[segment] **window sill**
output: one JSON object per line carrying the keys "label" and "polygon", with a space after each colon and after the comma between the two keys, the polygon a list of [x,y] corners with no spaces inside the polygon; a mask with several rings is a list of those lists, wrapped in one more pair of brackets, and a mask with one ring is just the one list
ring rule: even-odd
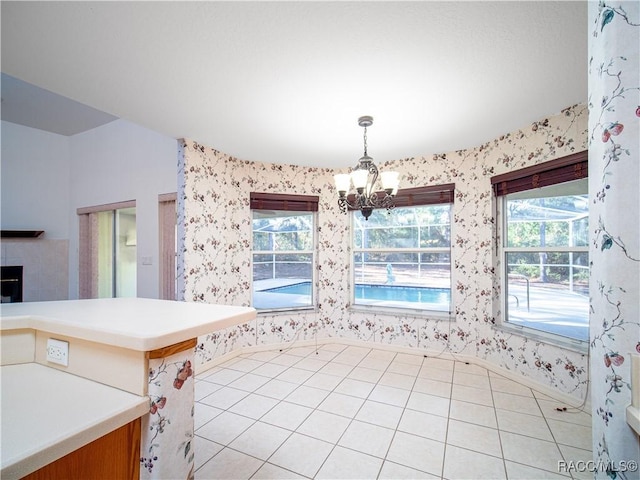
{"label": "window sill", "polygon": [[495,325],[493,328],[506,333],[518,335],[537,341],[552,345],[568,350],[574,351],[583,354],[588,355],[589,343],[584,341],[574,339],[540,331],[526,327],[503,323]]}
{"label": "window sill", "polygon": [[306,307],[285,308],[277,309],[264,309],[256,310],[258,316],[273,315],[283,315],[301,313],[317,313],[317,309],[313,306]]}
{"label": "window sill", "polygon": [[351,304],[348,309],[350,312],[369,313],[373,313],[390,316],[408,316],[425,319],[430,319],[446,321],[455,321],[455,315],[449,312],[424,310],[395,307],[384,307],[372,305],[355,305]]}

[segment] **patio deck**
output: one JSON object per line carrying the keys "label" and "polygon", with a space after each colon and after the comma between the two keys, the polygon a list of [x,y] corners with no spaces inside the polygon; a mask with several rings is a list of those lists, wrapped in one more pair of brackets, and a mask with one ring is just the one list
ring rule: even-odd
{"label": "patio deck", "polygon": [[589,341],[589,297],[580,294],[541,287],[532,286],[529,290],[529,303],[527,307],[527,294],[525,286],[509,285],[508,315],[510,323],[544,331],[584,341]]}

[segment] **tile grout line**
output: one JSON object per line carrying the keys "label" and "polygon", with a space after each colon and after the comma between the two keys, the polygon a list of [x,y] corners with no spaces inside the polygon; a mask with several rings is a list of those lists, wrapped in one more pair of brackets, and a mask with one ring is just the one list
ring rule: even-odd
{"label": "tile grout line", "polygon": [[[341,437],[341,438],[349,427],[353,422],[358,414],[373,392],[378,385],[380,380],[388,370],[393,361],[397,357],[397,353],[394,353],[387,365],[387,366],[382,372],[382,373],[376,382],[371,390],[364,399],[363,403],[353,417],[349,425]],[[377,479],[381,473],[385,463],[387,455],[394,437],[397,430],[397,424],[395,429],[388,447],[387,446],[387,450],[382,458],[382,461],[376,477]],[[365,357],[358,363],[358,367],[363,360],[367,357]],[[402,414],[398,421],[398,425],[402,416]],[[358,453],[364,453],[363,451]],[[360,368],[365,368],[364,366]],[[374,401],[373,399],[369,401]],[[363,423],[368,423],[367,421]],[[373,351],[373,349],[369,352]],[[378,402],[381,403],[383,402]],[[376,424],[371,424],[374,425]],[[380,425],[375,425],[378,426]],[[380,457],[375,457],[378,458]]]}
{"label": "tile grout line", "polygon": [[[311,410],[311,411],[305,418],[296,428],[296,429],[291,431],[291,432],[288,436],[272,454],[265,460],[263,464],[264,466],[264,463],[268,463],[269,461],[282,446],[288,439],[292,437],[294,433],[303,436],[316,440],[322,441],[326,443],[331,443],[326,441],[300,432],[298,432],[298,428],[303,425],[306,420],[315,412],[317,411],[325,413],[329,413],[330,412],[325,412],[322,410],[318,410],[318,406],[322,404],[322,400],[317,406],[312,409]],[[337,442],[335,442],[331,450],[327,456],[318,468],[312,478],[315,477],[320,470],[337,445]],[[314,371],[312,376],[318,373],[320,373],[320,370],[330,363],[334,361],[335,357],[336,357],[343,352],[339,352],[330,360],[325,362],[326,364],[318,370]],[[336,387],[342,382],[340,382],[332,389],[327,391],[329,392],[327,396],[323,401],[332,393],[338,393],[334,391]],[[297,385],[299,386],[290,393],[292,393],[299,388],[299,387],[304,385],[304,382]],[[301,361],[304,359],[309,357],[310,354],[311,356],[313,352],[311,352],[311,353],[304,357],[299,361]],[[279,404],[284,401],[288,396],[284,398],[280,400],[279,400],[278,404]],[[285,468],[276,464],[272,464],[278,466],[279,468]],[[355,368],[355,364],[351,369],[350,372]],[[290,368],[294,367],[293,366],[292,364],[289,368]],[[344,376],[343,380],[348,377]],[[294,473],[299,474],[298,472],[294,472]],[[369,349],[369,353],[371,350],[373,349]],[[351,419],[350,424],[351,422],[354,419]],[[267,414],[268,412],[263,415],[263,416]],[[317,350],[315,352],[317,355]],[[342,350],[346,350],[346,348]],[[304,381],[306,382],[308,379]],[[283,372],[280,373],[284,373],[284,370]],[[275,407],[276,406],[272,407],[275,408]],[[326,374],[329,375],[331,374]],[[336,375],[331,375],[334,376]]]}
{"label": "tile grout line", "polygon": [[[380,469],[378,473],[377,478],[381,475],[383,469],[386,462],[395,463],[388,459],[389,452],[393,443],[398,432],[398,427],[399,427],[406,410],[411,395],[414,391],[415,384],[419,376],[420,371],[424,365],[424,359],[427,355],[423,355],[418,372],[415,376],[414,381],[412,387],[409,391],[409,394],[405,403],[403,408],[402,406],[402,412],[399,418],[388,446],[383,459]],[[424,472],[424,470],[418,469],[414,467],[410,467],[407,465],[398,464],[406,468],[410,468],[419,471],[430,474],[429,472]],[[396,355],[393,357],[395,360]],[[389,365],[394,361],[392,360]]]}
{"label": "tile grout line", "polygon": [[451,378],[451,387],[449,393],[449,405],[447,413],[447,419],[445,433],[443,453],[442,461],[441,476],[440,474],[441,479],[444,479],[446,461],[447,449],[449,433],[449,428],[451,417],[452,400],[454,380],[456,371],[456,361],[454,360],[453,364],[453,368]]}
{"label": "tile grout line", "polygon": [[[252,392],[250,392],[244,397],[228,407],[228,408],[223,410],[223,413],[226,412],[236,415],[243,416],[244,418],[248,418],[252,420],[253,420],[253,422],[232,439],[230,441],[223,445],[223,448],[208,460],[202,464],[198,470],[202,469],[206,464],[207,463],[219,455],[224,449],[228,448],[234,451],[241,453],[245,455],[248,455],[254,458],[258,458],[244,452],[240,452],[229,446],[234,442],[234,441],[242,435],[259,421],[259,419],[253,419],[253,418],[231,412],[228,410],[248,396],[252,394],[255,394],[255,390]],[[261,418],[267,414],[274,409],[278,405],[282,402],[282,399],[277,399],[279,403],[277,403],[260,417]],[[263,462],[261,466],[251,475],[252,477],[263,467],[266,462],[267,464],[267,460],[257,459]],[[260,367],[257,367],[252,370],[245,373],[236,379],[229,383],[231,383],[242,378],[252,371]],[[282,443],[280,446],[286,442],[291,436],[294,432],[292,431]],[[200,427],[201,428],[219,415],[217,415],[217,416],[211,419]],[[282,373],[292,367],[292,365],[286,367],[286,369],[279,373]],[[267,383],[271,380],[275,379],[275,377],[268,377],[264,377],[270,379],[265,383]],[[269,361],[262,362],[262,366],[268,363],[270,363],[270,361]],[[223,386],[223,388],[226,387],[233,388],[235,387],[230,387],[228,383],[227,385]],[[273,453],[269,456],[270,459],[273,454]],[[266,397],[269,398],[274,398],[272,397]],[[300,357],[302,358],[300,359],[304,358],[306,357]],[[308,418],[308,416],[304,419]],[[238,362],[233,362],[236,363]],[[273,364],[276,365],[278,364]],[[237,371],[239,370],[234,370]]]}
{"label": "tile grout line", "polygon": [[[295,429],[291,431],[285,440],[283,440],[281,444],[269,455],[260,468],[253,473],[252,478],[265,464],[269,463],[269,461],[288,440],[292,437],[295,432],[299,435],[303,435],[307,437],[312,438],[315,440],[321,440],[307,435],[306,435],[297,431],[300,426],[302,426],[309,418],[313,413],[317,411],[317,407],[316,405],[309,413],[300,423]],[[306,478],[314,478],[312,477],[306,477],[300,473],[289,469],[280,465],[274,463],[270,463],[270,465],[274,465],[279,468],[289,471]],[[270,411],[278,405],[285,401],[285,399],[299,388],[304,385],[304,382],[302,382],[288,395],[284,398],[279,400],[278,402]],[[295,365],[299,363],[304,359],[309,357],[313,352],[308,355],[304,357],[302,357],[299,361],[292,365],[291,365],[285,370],[281,373],[284,373]],[[319,369],[313,372],[313,373],[310,378],[321,370],[324,366]],[[314,476],[319,472],[322,467],[322,464],[319,469],[316,472]],[[334,359],[327,361],[326,364],[328,365]],[[318,353],[318,349],[316,347],[315,351],[316,355]],[[263,415],[264,418],[265,414],[266,416],[268,412]],[[338,352],[338,354],[334,356],[334,358],[339,354]],[[308,379],[304,381],[306,382]],[[332,389],[330,393],[333,391]]]}
{"label": "tile grout line", "polygon": [[[353,422],[358,413],[364,404],[365,399],[362,404],[355,413],[350,419],[348,425],[333,445],[326,458],[322,462],[316,471],[312,478],[315,478],[322,469],[326,462],[338,445],[339,442],[349,427]],[[374,349],[369,349],[369,351],[357,364],[353,365],[349,373],[353,372],[353,371],[366,357]],[[347,373],[343,378],[331,391],[330,393],[334,393],[335,389],[347,378]],[[313,410],[316,411],[317,407]]]}
{"label": "tile grout line", "polygon": [[[566,462],[564,455],[556,439],[556,435],[554,434],[553,430],[549,424],[548,420],[542,407],[537,397],[536,398],[534,394],[534,399],[543,417],[551,435],[554,443],[559,454],[561,459]],[[570,473],[570,478],[575,479],[573,473]],[[555,472],[558,473],[560,472]]]}
{"label": "tile grout line", "polygon": [[[425,356],[421,359],[420,367],[417,374],[414,375],[413,383],[411,389],[406,389],[380,384],[380,380],[381,380],[385,373],[397,373],[395,372],[389,372],[389,368],[398,355],[395,353],[388,363],[384,370],[381,370],[382,373],[379,378],[375,383],[371,382],[364,382],[367,383],[373,383],[374,386],[369,394],[364,399],[364,401],[356,413],[352,418],[349,424],[341,436],[334,446],[333,451],[346,431],[353,422],[364,404],[367,400],[373,402],[395,407],[402,408],[402,412],[394,429],[393,430],[393,435],[390,441],[386,451],[384,457],[382,457],[382,463],[379,471],[377,477],[380,475],[384,466],[385,462],[396,463],[387,459],[388,454],[399,427],[401,421],[408,404],[411,395],[414,391],[414,387],[416,382],[419,377],[420,370],[424,364],[424,360]],[[381,386],[393,388],[397,388],[401,390],[407,390],[409,393],[407,399],[402,407],[398,405],[388,403],[370,399],[370,396],[373,392],[377,386]],[[381,458],[370,454],[357,450],[347,447],[343,447],[354,451],[362,454],[372,456],[376,458]],[[414,467],[409,467],[408,465],[397,464],[407,468],[415,469],[417,471],[421,471],[424,473],[431,474],[422,470],[418,469]],[[360,362],[353,367],[351,371],[352,371],[357,367],[365,360],[366,355]],[[374,424],[367,422],[362,422],[372,425],[381,427],[380,425]],[[370,349],[370,353],[375,349]],[[363,368],[369,368],[367,367],[360,367]],[[355,397],[358,398],[363,398],[361,397]],[[323,467],[321,465],[320,469]]]}
{"label": "tile grout line", "polygon": [[[290,431],[290,432],[287,436],[280,444],[267,458],[258,469],[254,472],[250,478],[254,476],[265,464],[269,463],[269,461],[286,442],[296,433],[300,435],[305,435],[298,432],[297,433],[297,429],[316,411],[316,407],[309,412],[295,429]],[[262,415],[255,423],[259,422],[261,417],[262,418],[265,416],[283,402],[284,402],[286,398],[294,392],[301,386],[305,383],[304,382],[300,383],[296,382],[287,382],[283,380],[279,380],[281,381],[297,385],[296,388],[289,393],[282,399],[278,399],[278,403],[269,410]],[[275,380],[278,376],[295,367],[295,366],[315,353],[317,354],[318,350],[316,349],[307,355],[299,358],[301,359],[290,365],[286,366],[287,368],[275,376],[271,377],[267,383],[272,380]],[[270,463],[270,465],[274,465],[279,468],[295,473],[296,475],[300,475],[306,478],[310,478],[299,473],[282,466],[274,463]],[[323,367],[331,361],[327,361],[321,368],[313,372],[310,378],[314,375],[319,372],[320,369],[325,368]],[[276,426],[278,428],[282,428],[282,427],[264,422],[262,422],[268,425]],[[280,350],[280,354],[287,353]],[[268,361],[264,363],[271,363],[271,361]],[[304,370],[306,369],[298,368],[300,370]],[[240,452],[245,454],[245,452]],[[288,349],[288,351],[292,349]]]}
{"label": "tile grout line", "polygon": [[[377,476],[380,476],[386,462],[428,473],[423,470],[403,464],[394,462],[388,459],[389,452],[399,430],[400,423],[404,417],[407,410],[430,414],[427,412],[408,408],[408,404],[412,393],[431,394],[415,390],[416,384],[419,378],[425,378],[420,376],[420,374],[425,366],[425,358],[431,358],[423,354],[418,368],[417,373],[413,374],[413,380],[411,388],[395,387],[391,385],[385,385],[380,383],[386,373],[392,373],[398,375],[406,375],[395,371],[390,371],[391,366],[398,356],[397,352],[387,361],[387,365],[383,370],[376,368],[375,369],[361,365],[369,355],[377,351],[375,348],[368,348],[366,354],[356,363],[343,363],[334,360],[340,355],[346,352],[349,347],[345,347],[340,351],[326,350],[334,355],[330,360],[322,359],[318,359],[325,364],[317,370],[309,370],[297,367],[300,370],[304,370],[312,374],[303,381],[295,381],[278,379],[277,377],[296,367],[294,366],[307,358],[314,358],[314,352],[317,356],[319,349],[313,349],[304,356],[300,356],[298,360],[294,363],[289,365],[283,365],[271,362],[287,352],[282,352],[269,360],[258,360],[247,357],[242,357],[262,364],[250,370],[238,370],[231,368],[233,364],[228,367],[219,367],[223,370],[226,369],[232,371],[242,373],[239,377],[224,385],[219,384],[203,379],[195,379],[199,382],[204,381],[221,387],[217,391],[224,389],[226,387],[240,391],[246,394],[240,399],[231,404],[226,408],[222,409],[202,402],[205,398],[217,392],[212,392],[196,402],[222,411],[198,427],[199,430],[220,415],[226,412],[252,420],[250,424],[233,438],[225,444],[221,444],[206,437],[202,437],[195,432],[193,433],[203,439],[222,446],[221,450],[217,452],[200,465],[199,470],[200,470],[213,459],[217,457],[222,451],[227,448],[233,451],[256,459],[263,463],[260,466],[249,478],[251,478],[268,463],[277,467],[298,474],[290,469],[268,462],[273,456],[291,437],[295,433],[315,440],[326,441],[297,431],[309,418],[313,413],[318,412],[327,413],[350,419],[344,430],[335,442],[326,442],[332,444],[331,449],[314,474],[312,478],[318,475],[326,463],[328,459],[336,449],[336,447],[340,446],[345,449],[382,460]],[[269,412],[281,405],[291,395],[301,387],[310,379],[318,373],[338,378],[340,380],[330,390],[322,388],[318,389],[328,393],[315,407],[310,409],[310,411],[294,430],[289,430],[289,433],[276,449],[269,456],[265,461],[254,456],[231,447],[229,446],[236,440],[259,422],[279,428],[284,428],[277,425],[261,421]],[[358,414],[362,409],[366,402],[372,402],[384,405],[398,407],[402,409],[400,416],[393,430],[393,434],[385,452],[383,457],[379,457],[370,453],[364,452],[351,447],[338,445],[348,430],[354,423]],[[564,455],[561,450],[555,435],[549,424],[550,419],[546,416],[539,399],[534,395],[530,397],[516,393],[495,390],[488,369],[485,374],[472,373],[477,376],[482,376],[487,375],[491,397],[493,413],[496,423],[496,427],[505,477],[508,478],[508,474],[506,466],[506,460],[504,453],[502,433],[511,433],[538,440],[546,441],[534,436],[524,435],[514,432],[510,432],[501,429],[498,420],[498,409],[495,402],[495,396],[496,392],[525,397],[534,399],[545,421],[561,459],[563,459]],[[353,415],[347,416],[319,409],[319,407],[333,393],[363,400]],[[253,395],[278,401],[273,406],[260,415],[257,419],[249,417],[246,414],[229,411],[252,394]],[[440,478],[444,479],[446,456],[451,422],[453,388],[455,384],[455,373],[471,374],[471,372],[466,372],[458,369],[459,360],[454,360],[448,398],[449,402],[446,419],[446,423],[445,434],[443,443],[444,447],[443,452],[441,473]],[[388,387],[407,391],[408,395],[402,406],[395,404],[372,399],[371,396],[377,387]],[[282,382],[296,385],[294,389],[286,394],[283,398],[276,398],[257,393],[256,391],[269,382],[276,379]],[[335,390],[347,379],[373,385],[366,397],[362,397],[351,393],[342,393]],[[250,373],[268,379],[265,383],[255,389],[249,391],[231,386],[231,384],[245,377]],[[348,377],[353,373],[356,368],[364,368],[375,371],[380,372],[378,379],[374,382]],[[286,368],[274,376],[267,376],[252,372],[261,367],[268,364],[281,366]],[[319,372],[324,368],[332,364],[350,367],[346,373],[338,375],[331,373]],[[514,461],[514,463],[544,471],[549,471],[538,466],[529,465],[525,463]],[[363,423],[383,428],[389,428],[364,420],[357,420]],[[582,423],[572,422],[568,422],[562,418],[557,421],[564,423],[582,426]],[[527,413],[516,410],[505,409],[507,411],[518,414],[525,414]],[[461,420],[461,422],[479,426],[483,426],[469,421]],[[495,457],[484,452],[476,452],[485,455]],[[465,385],[476,388],[482,390],[482,388],[472,385]],[[439,381],[428,377],[426,377],[428,380]],[[568,445],[566,447],[579,448]],[[317,387],[307,386],[310,388],[319,388]],[[307,408],[311,408],[306,405],[301,404]],[[443,399],[440,395],[434,395]]]}
{"label": "tile grout line", "polygon": [[[418,373],[414,375],[414,377],[413,384],[411,389],[406,389],[409,392],[409,395],[402,408],[402,413],[397,425],[396,426],[394,430],[394,434],[392,438],[384,458],[381,460],[383,460],[383,464],[384,466],[384,461],[386,461],[386,457],[397,432],[398,432],[398,427],[402,418],[404,414],[407,409],[408,402],[411,395],[414,391],[414,387],[416,382],[419,377],[419,374],[420,370],[424,365],[424,357],[425,359],[424,355],[423,357],[420,364],[420,368],[418,371]],[[259,421],[261,420],[259,419],[255,419],[242,414],[229,411],[234,406],[248,396],[252,394],[260,395],[255,393],[255,390],[254,392],[250,392],[244,397],[228,407],[228,408],[223,410],[223,412],[227,411],[232,414],[242,416],[249,419],[253,421],[253,423],[235,437],[227,444],[223,446],[225,448],[229,448],[235,451],[238,451],[230,447],[229,446],[229,445]],[[369,397],[377,385],[378,386],[383,386],[392,387],[389,385],[382,385],[380,384],[380,380],[384,375],[384,374],[388,372],[389,368],[393,362],[394,358],[395,359],[397,355],[396,353],[388,363],[387,367],[383,370],[382,369],[382,374],[378,380],[374,385],[374,387],[369,394],[364,399],[363,405],[368,400],[373,401],[377,403],[381,403],[387,405],[395,406],[397,405],[390,404],[383,402],[378,402],[374,400],[370,400]],[[373,349],[369,349],[369,353],[362,358],[357,364],[353,365],[349,373],[351,373],[357,366],[359,366]],[[296,431],[295,429],[287,438],[288,439],[294,433],[298,433],[299,435],[303,435],[313,439],[322,440],[302,433]],[[251,373],[251,371],[233,370],[236,371],[242,371],[243,375],[237,379],[236,379],[229,383],[231,383],[235,382],[249,373]],[[318,410],[317,406],[316,406],[300,425],[305,421],[316,411],[324,412],[324,411],[322,410]],[[348,377],[348,373],[347,376],[342,377],[342,381],[331,390],[329,390],[329,394],[334,393],[340,393],[334,391],[341,382]],[[280,375],[286,371],[290,368],[293,368],[295,364],[288,366],[285,370],[274,377],[270,377],[270,379],[271,380],[276,379],[276,377]],[[286,397],[282,399],[278,399],[278,404],[275,405],[262,416],[266,415],[269,411],[270,411],[274,409],[277,405],[286,400]],[[360,407],[353,417],[350,418],[350,420],[349,425],[351,425],[355,419],[355,418],[362,407],[362,404]],[[345,431],[340,437],[337,442],[335,442],[334,446],[329,454],[330,455],[338,444],[340,440],[346,431],[346,428]],[[241,390],[231,386],[229,384],[221,386],[224,388],[224,387],[228,387],[237,390]],[[301,357],[301,362],[304,358],[308,358],[311,353],[305,357]],[[451,383],[450,392],[450,396],[451,394],[451,390],[453,386],[453,380]],[[355,451],[367,455],[369,455],[364,452],[361,452],[357,450],[353,450]],[[313,372],[316,373],[320,373],[319,370]],[[362,397],[357,397],[353,396],[354,398],[358,398],[362,399]],[[324,461],[323,464],[320,466],[320,470],[324,464]],[[443,459],[443,469],[444,467],[444,457]],[[343,394],[348,396],[352,396],[353,395]],[[327,362],[327,364],[333,361],[333,360]],[[267,460],[263,462],[267,463],[269,461]],[[261,368],[259,367],[255,367],[254,370],[258,368]],[[262,363],[269,363],[269,361],[265,362]],[[299,384],[298,387],[302,385],[303,384]],[[379,426],[380,425],[372,424],[373,425]],[[399,389],[404,390],[406,390],[404,389],[399,388]],[[449,400],[451,400],[451,397],[449,397]],[[409,467],[406,464],[405,467]],[[330,412],[325,412],[326,413],[332,413]],[[287,382],[290,383],[294,383],[292,382]],[[365,382],[368,383],[372,383],[370,382]],[[266,397],[269,398],[273,398],[271,397]],[[370,423],[368,422],[363,422],[366,423]],[[365,368],[367,367],[363,367],[361,368]],[[390,373],[394,373],[396,372],[392,372]],[[269,377],[265,377],[265,378],[269,378]],[[447,423],[448,425],[448,421],[447,419]],[[349,426],[347,426],[347,430],[348,428]],[[422,438],[426,438],[428,437],[424,437]],[[286,440],[282,442],[286,442]],[[446,445],[445,443],[445,447],[446,449]],[[345,447],[343,448],[347,448],[349,447]],[[217,456],[217,454],[213,456]],[[414,467],[410,467],[408,468],[412,468]],[[345,364],[340,364],[343,365]],[[323,368],[325,367],[320,367]],[[260,374],[255,374],[258,375]],[[397,388],[399,387],[394,387]],[[338,415],[341,416],[343,415]],[[349,417],[344,417],[347,418]],[[240,452],[243,453],[245,452]],[[429,472],[424,472],[427,473]]]}
{"label": "tile grout line", "polygon": [[[498,410],[502,410],[513,413],[527,415],[531,416],[535,418],[540,418],[540,416],[529,414],[515,410],[506,409],[495,407],[497,428],[499,435],[500,444],[502,450],[502,433],[512,434],[543,442],[554,443],[561,458],[564,459],[564,456],[549,424],[548,423],[547,418],[538,400],[533,393],[533,388],[531,397],[525,396],[522,398],[532,398],[536,403],[552,437],[553,441],[546,440],[534,436],[502,429],[498,421],[497,416]],[[523,462],[512,460],[507,460],[504,456],[504,451],[501,451],[506,469],[506,462],[508,461],[531,468],[560,475],[559,472],[547,469],[538,465],[534,466]],[[510,393],[508,392],[496,391],[499,393]],[[572,475],[566,478],[574,478]],[[493,388],[492,390],[492,398],[493,396]]]}
{"label": "tile grout line", "polygon": [[504,449],[499,420],[498,419],[498,409],[496,405],[495,400],[493,386],[491,382],[491,378],[492,377],[488,376],[491,395],[493,406],[493,410],[496,423],[496,430],[498,434],[498,441],[500,446],[500,450],[502,459],[502,463],[505,479],[509,479]]}

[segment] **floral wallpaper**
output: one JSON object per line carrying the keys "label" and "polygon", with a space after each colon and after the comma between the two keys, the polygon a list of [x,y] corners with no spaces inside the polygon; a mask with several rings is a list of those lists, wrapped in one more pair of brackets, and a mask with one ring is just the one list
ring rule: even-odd
{"label": "floral wallpaper", "polygon": [[180,278],[179,293],[185,300],[249,306],[251,298],[251,234],[249,196],[251,191],[318,195],[320,200],[317,229],[318,241],[316,281],[317,293],[317,311],[274,315],[260,314],[256,321],[199,338],[196,354],[196,367],[241,346],[270,344],[314,338],[339,337],[438,352],[444,351],[475,356],[581,399],[586,395],[587,363],[585,355],[494,328],[501,315],[499,304],[500,286],[495,274],[498,264],[493,251],[495,227],[490,179],[494,175],[564,156],[587,149],[587,106],[583,104],[569,107],[557,114],[539,120],[472,149],[398,160],[379,164],[382,169],[392,168],[400,172],[402,187],[456,183],[452,233],[452,287],[455,321],[350,310],[350,268],[349,217],[339,213],[333,181],[334,170],[243,161],[191,140],[181,140],[179,159],[178,225]]}
{"label": "floral wallpaper", "polygon": [[194,391],[193,366],[194,354],[192,350],[187,350],[162,358],[149,360],[148,386],[148,394],[150,401],[150,412],[142,418],[140,464],[140,479],[192,479],[194,475],[194,451],[192,447],[192,441],[194,433]]}
{"label": "floral wallpaper", "polygon": [[332,258],[347,251],[348,232],[346,223],[338,228],[335,219],[338,215],[333,195],[325,186],[333,179],[331,170],[257,163],[239,160],[192,141],[183,141],[179,155],[178,232],[179,297],[185,300],[249,306],[251,301],[251,216],[249,206],[249,192],[274,192],[320,195],[320,211],[318,229],[320,245],[317,255],[318,313],[314,312],[260,316],[256,321],[209,334],[200,338],[196,350],[196,363],[201,364],[242,346],[315,338],[315,334],[326,336],[324,325],[342,320],[335,315],[341,314],[336,299],[342,296],[342,289],[347,280],[348,267],[344,266],[338,271]]}
{"label": "floral wallpaper", "polygon": [[593,450],[597,468],[595,478],[627,479],[638,478],[638,472],[625,469],[624,465],[634,461],[640,463],[640,440],[626,423],[625,410],[631,399],[630,354],[640,354],[640,224],[638,220],[640,167],[640,4],[636,2],[591,2],[589,8],[590,43],[589,48],[589,186],[591,194],[590,220],[591,236],[590,257],[592,264],[590,285],[591,297],[590,335],[593,421]]}

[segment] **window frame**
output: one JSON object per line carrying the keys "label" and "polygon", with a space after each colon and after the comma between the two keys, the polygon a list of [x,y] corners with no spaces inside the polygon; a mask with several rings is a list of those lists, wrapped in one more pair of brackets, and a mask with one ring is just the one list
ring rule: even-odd
{"label": "window frame", "polygon": [[[350,270],[349,291],[350,289],[349,309],[354,311],[379,312],[395,315],[399,314],[442,319],[451,319],[453,315],[453,278],[454,272],[452,264],[453,213],[455,193],[455,183],[409,188],[398,191],[394,201],[395,208],[409,208],[438,205],[449,205],[449,246],[445,247],[401,248],[397,247],[385,248],[356,248],[355,243],[356,230],[355,225],[355,215],[361,215],[358,209],[350,209]],[[450,293],[448,311],[398,306],[381,306],[373,304],[356,303],[356,258],[356,254],[375,253],[378,252],[415,253],[419,256],[426,253],[448,253],[450,278],[449,289]]]}
{"label": "window frame", "polygon": [[[316,310],[318,301],[317,282],[318,237],[317,233],[319,196],[251,192],[250,197],[251,225],[251,304],[257,310],[257,314],[283,314],[303,311]],[[256,308],[254,304],[255,285],[254,274],[254,255],[269,254],[275,255],[300,254],[308,254],[311,253],[311,293],[310,304],[296,307],[292,306],[272,308]],[[312,237],[310,250],[280,250],[258,251],[254,249],[253,232],[254,210],[270,210],[289,213],[293,216],[303,214],[311,214],[312,222],[311,231]]]}
{"label": "window frame", "polygon": [[507,204],[510,194],[529,191],[582,179],[588,179],[588,151],[583,151],[571,155],[492,177],[491,181],[494,195],[496,218],[496,253],[500,268],[496,270],[499,276],[500,292],[499,308],[502,313],[496,325],[500,329],[523,335],[534,340],[553,344],[583,353],[588,350],[589,340],[583,340],[523,325],[516,324],[508,320],[508,269],[507,254],[512,253],[537,253],[541,252],[566,253],[589,253],[589,245],[579,246],[554,246],[512,247],[508,246],[508,231]]}

